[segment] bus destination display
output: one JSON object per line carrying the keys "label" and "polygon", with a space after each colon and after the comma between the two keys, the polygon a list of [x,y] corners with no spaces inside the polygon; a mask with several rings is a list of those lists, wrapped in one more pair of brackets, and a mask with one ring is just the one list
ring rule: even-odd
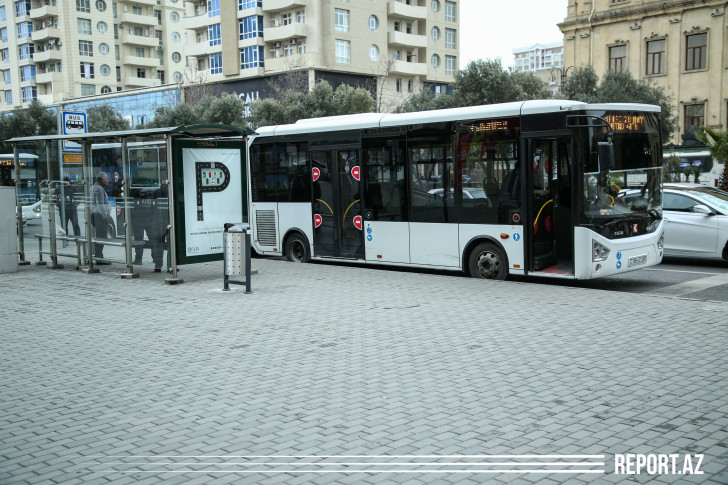
{"label": "bus destination display", "polygon": [[617,114],[615,115],[606,115],[605,118],[611,125],[614,132],[644,132],[645,130],[646,117],[643,115],[635,115]]}

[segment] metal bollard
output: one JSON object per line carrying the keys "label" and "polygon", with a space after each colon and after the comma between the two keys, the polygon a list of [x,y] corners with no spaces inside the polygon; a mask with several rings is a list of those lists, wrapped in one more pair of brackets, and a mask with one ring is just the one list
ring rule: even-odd
{"label": "metal bollard", "polygon": [[[248,224],[242,223],[225,223],[223,237],[224,269],[224,286],[223,291],[230,291],[229,284],[236,284],[245,285],[246,288],[245,293],[251,293],[251,243],[250,228]],[[231,276],[241,276],[245,276],[245,281],[235,281],[230,279]],[[242,231],[233,231],[232,228],[237,226],[241,227]]]}

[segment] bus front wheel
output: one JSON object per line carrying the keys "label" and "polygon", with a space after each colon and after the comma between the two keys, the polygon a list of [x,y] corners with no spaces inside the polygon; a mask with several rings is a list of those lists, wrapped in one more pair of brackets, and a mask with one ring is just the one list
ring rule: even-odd
{"label": "bus front wheel", "polygon": [[287,259],[292,262],[305,263],[310,262],[310,250],[309,245],[305,237],[304,237],[299,233],[293,233],[287,240],[285,250]]}
{"label": "bus front wheel", "polygon": [[488,279],[505,280],[508,274],[508,264],[506,256],[501,248],[491,243],[480,243],[471,251],[468,262],[468,268],[470,276],[477,278]]}

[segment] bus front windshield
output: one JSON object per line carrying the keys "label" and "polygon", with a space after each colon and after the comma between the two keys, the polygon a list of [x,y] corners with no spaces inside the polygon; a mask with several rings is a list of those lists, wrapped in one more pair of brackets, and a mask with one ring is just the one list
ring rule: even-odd
{"label": "bus front windshield", "polygon": [[591,131],[592,136],[581,146],[590,148],[583,151],[583,185],[584,197],[581,218],[583,224],[601,227],[613,221],[647,217],[654,220],[661,218],[661,190],[662,178],[661,149],[658,118],[656,113],[607,111],[590,113],[607,120],[612,128],[612,139],[614,150],[614,167],[609,167],[599,160],[598,143],[608,141],[607,131],[598,129]]}

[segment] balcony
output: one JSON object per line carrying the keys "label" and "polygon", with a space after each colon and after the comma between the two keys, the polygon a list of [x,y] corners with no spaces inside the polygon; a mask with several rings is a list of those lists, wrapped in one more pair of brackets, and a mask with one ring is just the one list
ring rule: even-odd
{"label": "balcony", "polygon": [[419,48],[424,48],[427,44],[427,37],[424,35],[409,34],[395,31],[390,31],[388,34],[388,44],[395,46],[399,46]]}
{"label": "balcony", "polygon": [[50,16],[57,17],[58,15],[58,8],[55,6],[46,5],[48,6],[41,6],[43,7],[32,8],[30,12],[30,18],[34,20],[38,19],[42,19]]}
{"label": "balcony", "polygon": [[288,10],[299,7],[305,7],[307,4],[307,2],[303,0],[264,0],[263,3],[263,7],[262,7],[265,12],[273,12],[277,11]]}
{"label": "balcony", "polygon": [[427,7],[410,5],[400,2],[392,1],[387,4],[388,14],[390,16],[395,16],[404,18],[425,20],[427,16]]}
{"label": "balcony", "polygon": [[158,26],[158,20],[156,16],[150,15],[140,15],[126,12],[119,16],[119,23],[126,23],[135,25],[154,26]]}
{"label": "balcony", "polygon": [[206,27],[214,23],[218,23],[221,19],[218,17],[208,17],[206,13],[202,14],[193,16],[187,16],[183,18],[182,25],[184,29],[193,30],[198,30]]}
{"label": "balcony", "polygon": [[53,93],[50,94],[38,95],[36,99],[44,105],[50,105],[54,104],[54,103],[59,100],[54,99],[54,97]]}
{"label": "balcony", "polygon": [[34,30],[31,35],[31,39],[35,42],[43,41],[51,38],[60,39],[61,37],[61,30],[57,28],[53,27],[49,27],[38,30]]}
{"label": "balcony", "polygon": [[205,41],[198,43],[187,45],[184,50],[185,55],[191,56],[195,57],[206,56],[213,52],[218,52],[222,49],[220,45],[216,46],[210,46],[209,41],[205,40]]}
{"label": "balcony", "polygon": [[47,73],[37,74],[36,77],[36,84],[46,84],[50,83],[51,84],[55,83],[57,84],[62,82],[62,73],[58,72],[45,72]]}
{"label": "balcony", "polygon": [[415,76],[425,76],[427,73],[427,64],[425,63],[408,62],[399,60],[393,62],[390,71],[392,73]]}
{"label": "balcony", "polygon": [[120,36],[120,43],[124,44],[128,44],[141,46],[152,47],[156,47],[160,45],[160,41],[157,37],[153,36],[141,36],[132,34],[127,28]]}
{"label": "balcony", "polygon": [[287,39],[307,36],[307,29],[306,24],[294,22],[288,25],[275,27],[265,28],[263,31],[265,42],[288,40]]}
{"label": "balcony", "polygon": [[62,61],[62,55],[60,49],[48,49],[44,51],[36,51],[33,56],[33,61],[36,63],[56,61]]}
{"label": "balcony", "polygon": [[148,67],[161,67],[161,62],[159,58],[153,57],[141,57],[129,55],[125,55],[122,60],[125,64],[137,66]]}
{"label": "balcony", "polygon": [[154,78],[141,78],[129,76],[124,78],[125,84],[127,88],[132,87],[153,87],[161,85],[161,80]]}
{"label": "balcony", "polygon": [[133,2],[129,2],[134,4],[141,5],[156,6],[159,2],[156,0],[134,0]]}

